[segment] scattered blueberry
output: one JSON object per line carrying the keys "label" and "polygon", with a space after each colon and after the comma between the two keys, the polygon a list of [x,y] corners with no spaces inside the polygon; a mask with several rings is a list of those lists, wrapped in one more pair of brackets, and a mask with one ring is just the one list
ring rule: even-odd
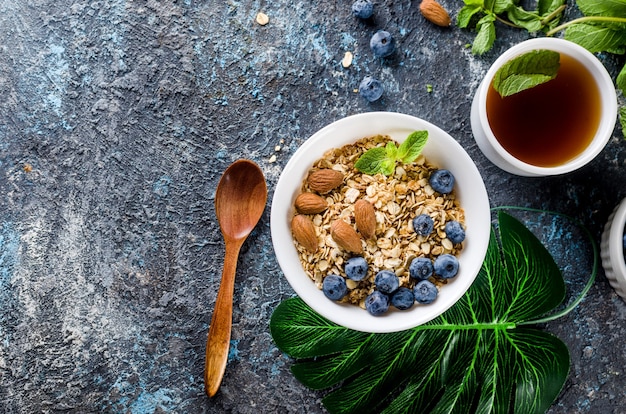
{"label": "scattered blueberry", "polygon": [[433,231],[434,227],[434,222],[432,218],[427,214],[421,214],[413,219],[413,227],[415,231],[418,235],[424,236],[428,236]]}
{"label": "scattered blueberry", "polygon": [[373,102],[379,99],[383,95],[384,89],[382,83],[377,79],[370,76],[365,76],[361,82],[359,86],[359,94],[369,102]]}
{"label": "scattered blueberry", "polygon": [[428,304],[433,302],[436,298],[438,294],[438,290],[436,286],[431,282],[427,280],[422,280],[415,285],[413,289],[413,293],[416,301],[421,304]]}
{"label": "scattered blueberry", "polygon": [[379,30],[371,37],[370,42],[370,47],[375,57],[386,57],[390,55],[394,52],[395,48],[395,40],[389,32],[383,30]]}
{"label": "scattered blueberry", "polygon": [[388,296],[384,294],[376,290],[365,299],[365,306],[367,311],[374,316],[378,316],[384,314],[388,310],[389,306],[389,300]]}
{"label": "scattered blueberry", "polygon": [[360,256],[356,256],[349,259],[347,261],[344,268],[347,277],[352,280],[356,281],[360,281],[364,279],[367,274],[368,268],[368,263],[364,258]]}
{"label": "scattered blueberry", "polygon": [[412,260],[409,267],[410,277],[420,280],[424,280],[429,278],[433,273],[434,269],[432,261],[428,258],[424,257],[420,257]]}
{"label": "scattered blueberry", "polygon": [[414,293],[411,289],[404,287],[400,287],[397,291],[393,293],[390,299],[391,304],[396,308],[400,310],[406,310],[412,307],[415,301]]}
{"label": "scattered blueberry", "polygon": [[462,242],[465,238],[465,231],[461,224],[457,221],[450,221],[446,223],[446,224],[444,229],[447,237],[452,243],[457,244]]}
{"label": "scattered blueberry", "polygon": [[434,190],[438,192],[443,194],[447,194],[451,192],[453,188],[455,180],[454,177],[450,171],[444,169],[440,169],[433,172],[430,177],[429,183]]}
{"label": "scattered blueberry", "polygon": [[399,286],[399,280],[395,273],[389,270],[382,270],[376,275],[375,280],[375,286],[381,293],[390,294],[397,290]]}
{"label": "scattered blueberry", "polygon": [[355,0],[352,5],[352,12],[355,17],[363,19],[369,19],[373,14],[373,3],[369,0]]}
{"label": "scattered blueberry", "polygon": [[347,292],[347,288],[346,283],[344,278],[335,274],[331,274],[324,277],[322,289],[326,297],[330,299],[335,301],[339,300],[343,298]]}
{"label": "scattered blueberry", "polygon": [[454,255],[450,254],[442,254],[435,259],[434,266],[434,273],[446,279],[454,277],[458,273],[459,265],[458,259]]}

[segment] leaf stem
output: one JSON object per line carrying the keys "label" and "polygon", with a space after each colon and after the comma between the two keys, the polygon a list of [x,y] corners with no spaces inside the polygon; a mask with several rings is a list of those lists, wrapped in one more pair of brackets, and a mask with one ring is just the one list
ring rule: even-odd
{"label": "leaf stem", "polygon": [[599,254],[597,245],[590,231],[578,220],[565,214],[552,211],[523,207],[509,206],[503,206],[501,207],[493,207],[492,210],[517,210],[534,212],[545,213],[565,218],[571,222],[577,227],[582,230],[584,234],[588,237],[593,253],[593,267],[587,283],[577,297],[566,307],[562,310],[558,312],[539,319],[529,321],[519,322],[516,324],[521,326],[526,325],[533,325],[548,322],[559,318],[569,313],[582,301],[594,282],[596,277],[599,261]]}
{"label": "leaf stem", "polygon": [[495,19],[501,23],[514,28],[520,29],[524,28],[523,27],[513,23],[499,16],[494,13],[493,16],[494,14]]}
{"label": "leaf stem", "polygon": [[543,19],[541,21],[542,26],[546,25],[547,24],[553,19],[563,12],[566,7],[565,3],[549,14]]}
{"label": "leaf stem", "polygon": [[551,36],[562,30],[566,29],[568,27],[578,23],[591,22],[599,22],[622,23],[626,23],[626,18],[619,17],[599,16],[585,16],[567,22],[562,24],[551,30],[546,33],[547,36]]}

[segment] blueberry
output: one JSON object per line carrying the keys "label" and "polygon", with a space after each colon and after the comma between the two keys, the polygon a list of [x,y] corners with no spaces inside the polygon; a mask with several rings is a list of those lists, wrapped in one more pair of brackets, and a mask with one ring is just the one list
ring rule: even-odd
{"label": "blueberry", "polygon": [[361,82],[359,86],[359,94],[369,102],[373,102],[379,99],[383,95],[384,89],[382,83],[377,79],[370,76],[365,76]]}
{"label": "blueberry", "polygon": [[429,182],[430,186],[436,191],[443,194],[449,194],[452,190],[454,185],[455,179],[451,172],[445,169],[441,169],[433,172],[430,177]]}
{"label": "blueberry", "polygon": [[457,244],[462,242],[465,238],[465,231],[461,224],[457,221],[450,221],[445,224],[445,230],[444,228],[447,237],[452,243]]}
{"label": "blueberry", "polygon": [[368,312],[374,316],[378,316],[384,314],[388,310],[389,306],[389,300],[388,296],[380,292],[375,290],[373,293],[366,297],[365,302],[365,307]]}
{"label": "blueberry", "polygon": [[355,0],[352,5],[352,12],[355,17],[363,19],[369,19],[373,14],[373,3],[369,0]]}
{"label": "blueberry", "polygon": [[324,278],[322,290],[326,297],[332,300],[336,301],[341,299],[345,296],[347,292],[347,288],[345,280],[343,277],[333,274],[329,274]]}
{"label": "blueberry", "polygon": [[400,287],[398,290],[391,295],[390,301],[393,306],[400,310],[406,310],[412,307],[415,301],[415,298],[412,290],[408,288],[404,287]]}
{"label": "blueberry", "polygon": [[436,286],[431,282],[427,280],[424,280],[419,282],[414,286],[413,291],[414,296],[416,301],[421,304],[428,304],[433,302],[436,298],[438,294],[438,290]]}
{"label": "blueberry", "polygon": [[419,235],[424,236],[428,236],[433,231],[434,227],[434,222],[432,218],[427,214],[421,214],[413,219],[413,227],[415,232]]}
{"label": "blueberry", "polygon": [[442,254],[435,259],[434,266],[434,273],[446,279],[454,277],[458,273],[459,265],[458,259],[454,255],[450,254]]}
{"label": "blueberry", "polygon": [[379,30],[371,37],[370,42],[370,47],[375,57],[386,57],[390,55],[394,52],[395,48],[395,40],[389,32],[383,30]]}
{"label": "blueberry", "polygon": [[432,262],[429,258],[424,257],[420,257],[412,260],[409,267],[410,277],[420,280],[424,280],[429,278],[433,274],[434,268]]}
{"label": "blueberry", "polygon": [[344,268],[347,277],[352,280],[356,281],[360,281],[364,279],[367,274],[368,268],[368,263],[364,258],[360,256],[356,256],[349,259],[347,261]]}
{"label": "blueberry", "polygon": [[387,270],[382,270],[376,275],[375,280],[375,286],[381,293],[390,294],[397,290],[399,286],[399,280],[395,273],[391,271]]}

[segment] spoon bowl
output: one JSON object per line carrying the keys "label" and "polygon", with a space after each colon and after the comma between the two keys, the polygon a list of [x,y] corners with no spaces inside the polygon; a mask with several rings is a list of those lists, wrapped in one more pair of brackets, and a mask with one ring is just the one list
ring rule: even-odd
{"label": "spoon bowl", "polygon": [[225,257],[220,285],[207,338],[204,379],[206,392],[209,397],[214,396],[219,388],[225,371],[231,334],[233,295],[237,261],[241,247],[262,216],[267,200],[267,187],[262,171],[254,162],[247,160],[238,160],[229,166],[223,174],[218,184],[215,197],[215,207],[217,218],[225,243]]}

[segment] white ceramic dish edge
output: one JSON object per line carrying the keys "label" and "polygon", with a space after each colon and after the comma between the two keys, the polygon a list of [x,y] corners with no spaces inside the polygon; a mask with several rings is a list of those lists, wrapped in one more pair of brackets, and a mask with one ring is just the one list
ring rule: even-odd
{"label": "white ceramic dish edge", "polygon": [[624,198],[619,205],[614,208],[605,225],[601,240],[601,254],[602,264],[609,283],[620,297],[626,300],[626,265],[623,252],[623,241],[624,227],[626,224],[626,198]]}
{"label": "white ceramic dish edge", "polygon": [[[471,158],[453,138],[438,127],[426,121],[405,114],[386,112],[371,112],[346,117],[321,129],[302,144],[286,165],[277,184],[271,208],[271,232],[273,244],[279,264],[290,284],[298,296],[321,315],[338,324],[354,330],[379,333],[405,330],[425,323],[435,318],[454,304],[468,289],[479,272],[487,250],[491,228],[490,208],[486,189],[479,172]],[[393,310],[382,316],[375,317],[357,306],[336,303],[326,298],[305,273],[299,260],[290,229],[290,220],[294,213],[293,203],[298,193],[292,190],[299,187],[310,167],[329,147],[340,147],[364,137],[384,133],[401,143],[412,131],[428,129],[430,138],[423,152],[428,161],[440,167],[449,169],[457,178],[455,190],[465,212],[468,235],[461,255],[472,259],[462,261],[459,273],[450,283],[442,288],[436,301],[429,305],[417,305],[407,311]],[[324,141],[325,146],[316,144],[316,140]],[[284,197],[277,197],[276,194],[290,194]]]}

